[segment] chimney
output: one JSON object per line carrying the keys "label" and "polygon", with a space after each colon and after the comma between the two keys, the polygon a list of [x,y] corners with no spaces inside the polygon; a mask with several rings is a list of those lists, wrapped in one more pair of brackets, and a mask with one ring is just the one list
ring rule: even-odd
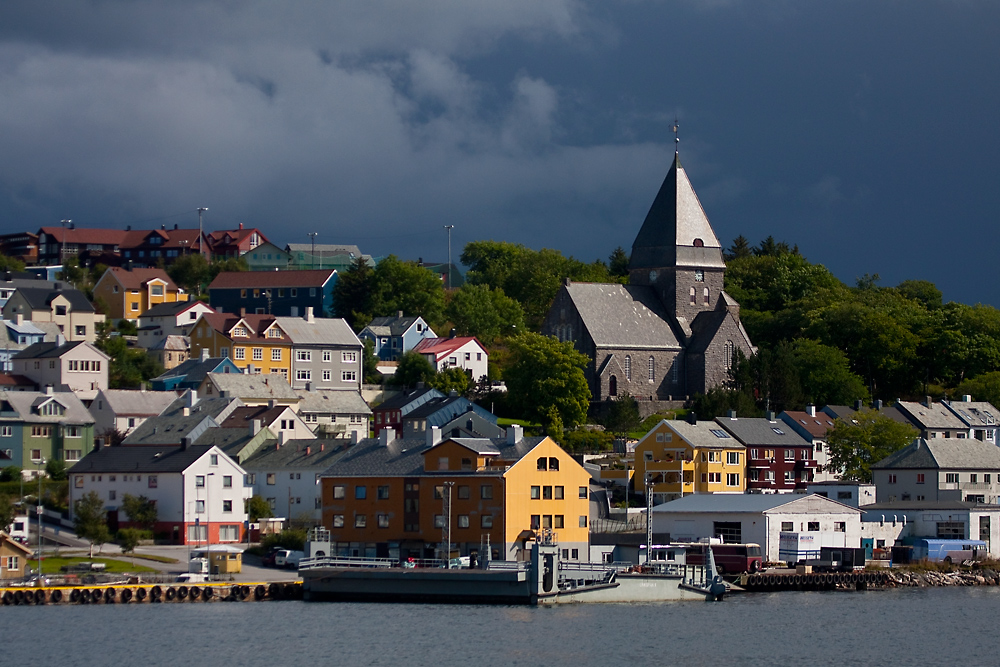
{"label": "chimney", "polygon": [[418,389],[422,389],[425,387],[425,383],[422,381],[418,381],[416,384],[416,388]]}
{"label": "chimney", "polygon": [[455,328],[451,328],[449,334],[449,338],[455,338],[457,334],[457,329]]}
{"label": "chimney", "polygon": [[243,223],[241,223],[243,222],[239,223],[239,230],[242,230],[243,228]]}
{"label": "chimney", "polygon": [[397,313],[397,317],[399,318],[403,318],[403,312],[402,310],[398,310]]}
{"label": "chimney", "polygon": [[453,389],[452,388],[449,392],[449,397],[451,397],[453,398],[458,396],[458,394],[457,390]]}
{"label": "chimney", "polygon": [[55,342],[57,347],[61,347],[62,346],[66,343],[66,339],[64,335],[61,333],[56,335],[56,337]]}
{"label": "chimney", "polygon": [[271,409],[277,407],[277,400],[275,399],[269,399],[268,402],[268,408]]}
{"label": "chimney", "polygon": [[933,403],[932,397],[928,395],[929,396],[925,396],[924,406],[929,408],[932,407]]}
{"label": "chimney", "polygon": [[311,392],[312,390],[312,383],[310,382],[306,382],[305,385],[305,391],[307,392]]}
{"label": "chimney", "polygon": [[181,450],[185,452],[192,443],[190,436],[186,436],[181,439]]}
{"label": "chimney", "polygon": [[[972,396],[967,394],[962,396],[962,402],[972,402]],[[19,322],[20,324],[20,317],[22,316],[18,315]]]}
{"label": "chimney", "polygon": [[22,325],[24,320],[24,318],[23,314],[19,312],[16,316],[15,320],[17,325]]}
{"label": "chimney", "polygon": [[883,402],[879,399],[877,399],[873,401],[873,409],[876,411],[880,411],[883,406]]}
{"label": "chimney", "polygon": [[321,453],[325,451],[325,443],[321,441],[320,444],[320,450],[319,450]]}
{"label": "chimney", "polygon": [[45,393],[48,397],[53,395],[53,385],[49,384],[45,385]]}
{"label": "chimney", "polygon": [[442,437],[441,430],[439,426],[434,426],[427,429],[426,434],[426,442],[428,447],[434,446],[440,442]]}
{"label": "chimney", "polygon": [[379,432],[379,441],[381,446],[386,447],[395,439],[395,430],[390,427],[387,427]]}
{"label": "chimney", "polygon": [[285,444],[286,437],[285,436],[285,431],[283,430],[279,430],[278,435],[278,442],[279,446]]}
{"label": "chimney", "polygon": [[307,456],[307,457],[311,455],[311,446],[307,445],[305,451],[305,456]]}
{"label": "chimney", "polygon": [[736,420],[737,418],[737,411],[735,410],[728,410],[726,416],[731,420]]}
{"label": "chimney", "polygon": [[854,402],[854,408],[856,411],[860,411],[863,407],[863,401],[859,399]]}
{"label": "chimney", "polygon": [[239,314],[242,318],[243,317],[246,315],[246,308],[241,306]]}
{"label": "chimney", "polygon": [[690,411],[687,416],[687,420],[686,420],[689,424],[696,425],[697,421],[697,415],[694,411]]}
{"label": "chimney", "polygon": [[194,407],[198,402],[198,397],[197,390],[191,389],[188,394],[187,399],[188,407]]}
{"label": "chimney", "polygon": [[765,414],[766,419],[771,422],[775,422],[775,420],[776,416],[774,411],[767,411]]}
{"label": "chimney", "polygon": [[513,424],[507,428],[507,444],[513,445],[519,442],[523,437],[523,427],[517,424]]}
{"label": "chimney", "polygon": [[253,437],[257,435],[260,431],[262,427],[261,420],[255,419],[250,422],[250,436]]}
{"label": "chimney", "polygon": [[305,309],[305,315],[304,320],[309,323],[314,323],[314,308],[311,306],[307,306]]}
{"label": "chimney", "polygon": [[175,231],[178,230],[179,226],[177,223],[175,223],[174,228]]}
{"label": "chimney", "polygon": [[359,431],[355,430],[351,432],[350,441],[351,445],[357,445],[360,439],[360,435]]}
{"label": "chimney", "polygon": [[806,411],[807,415],[811,417],[815,417],[816,415],[816,406],[812,404],[810,404],[806,406]]}
{"label": "chimney", "polygon": [[200,357],[201,361],[207,361],[210,357],[210,353],[207,347],[202,347],[200,351]]}
{"label": "chimney", "polygon": [[182,416],[186,417],[190,416],[190,407],[186,406],[182,408]]}

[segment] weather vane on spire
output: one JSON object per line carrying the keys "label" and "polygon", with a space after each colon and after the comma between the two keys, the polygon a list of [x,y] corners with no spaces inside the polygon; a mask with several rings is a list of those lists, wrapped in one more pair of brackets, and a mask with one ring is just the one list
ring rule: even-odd
{"label": "weather vane on spire", "polygon": [[675,135],[675,153],[679,153],[679,121],[675,116],[675,122],[672,129]]}

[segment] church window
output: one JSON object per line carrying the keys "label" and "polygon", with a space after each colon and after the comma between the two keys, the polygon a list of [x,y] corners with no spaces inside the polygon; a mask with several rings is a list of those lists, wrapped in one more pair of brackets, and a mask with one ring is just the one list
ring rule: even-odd
{"label": "church window", "polygon": [[690,297],[690,305],[696,305],[696,290],[693,286],[692,288],[691,286],[689,295]]}
{"label": "church window", "polygon": [[617,396],[617,378],[615,375],[611,375],[609,379],[609,396]]}
{"label": "church window", "polygon": [[653,356],[650,356],[648,360],[648,380],[652,382],[655,378],[655,361]]}
{"label": "church window", "polygon": [[677,384],[679,380],[679,372],[680,360],[679,356],[674,358],[671,368],[671,379],[674,384]]}
{"label": "church window", "polygon": [[630,355],[626,355],[624,362],[624,369],[625,375],[627,380],[631,381],[631,359]]}
{"label": "church window", "polygon": [[696,282],[704,282],[704,271],[700,269],[695,271],[694,277]]}
{"label": "church window", "polygon": [[708,287],[704,287],[706,288],[703,288],[703,300],[705,305],[709,305],[710,303],[710,292]]}
{"label": "church window", "polygon": [[704,247],[704,243],[702,239],[700,238],[695,238],[693,243],[694,247]]}
{"label": "church window", "polygon": [[725,367],[727,370],[732,368],[733,357],[734,349],[734,343],[731,341],[727,341],[724,345],[724,357]]}

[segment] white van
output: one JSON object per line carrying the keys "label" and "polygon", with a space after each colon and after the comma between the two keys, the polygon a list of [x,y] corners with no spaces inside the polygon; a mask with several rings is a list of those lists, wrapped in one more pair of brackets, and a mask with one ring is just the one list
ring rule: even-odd
{"label": "white van", "polygon": [[304,552],[296,550],[280,550],[275,556],[275,566],[280,568],[297,569],[300,561],[304,556]]}

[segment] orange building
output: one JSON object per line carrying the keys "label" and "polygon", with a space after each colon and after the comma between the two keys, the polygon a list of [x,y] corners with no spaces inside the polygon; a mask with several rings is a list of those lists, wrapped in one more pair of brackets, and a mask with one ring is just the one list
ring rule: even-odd
{"label": "orange building", "polygon": [[463,438],[441,438],[439,429],[433,429],[422,439],[393,439],[391,428],[381,432],[380,437],[361,441],[322,475],[323,526],[329,529],[339,555],[378,557],[397,559],[443,557],[450,522],[450,556],[480,554],[489,546],[494,560],[526,560],[536,534],[542,530],[552,531],[566,560],[589,560],[589,473],[548,437],[524,438],[522,428],[513,426],[505,439]]}
{"label": "orange building", "polygon": [[204,348],[210,357],[229,357],[244,372],[252,374],[271,374],[280,375],[287,381],[290,376],[292,345],[291,339],[272,315],[234,315],[223,313],[204,313],[190,331],[190,354],[192,358],[200,357]]}
{"label": "orange building", "polygon": [[188,295],[171,280],[164,270],[156,268],[135,268],[131,270],[118,267],[112,267],[107,269],[94,287],[94,297],[102,299],[108,308],[106,315],[116,322],[122,319],[135,320],[152,307],[159,304],[188,300]]}

